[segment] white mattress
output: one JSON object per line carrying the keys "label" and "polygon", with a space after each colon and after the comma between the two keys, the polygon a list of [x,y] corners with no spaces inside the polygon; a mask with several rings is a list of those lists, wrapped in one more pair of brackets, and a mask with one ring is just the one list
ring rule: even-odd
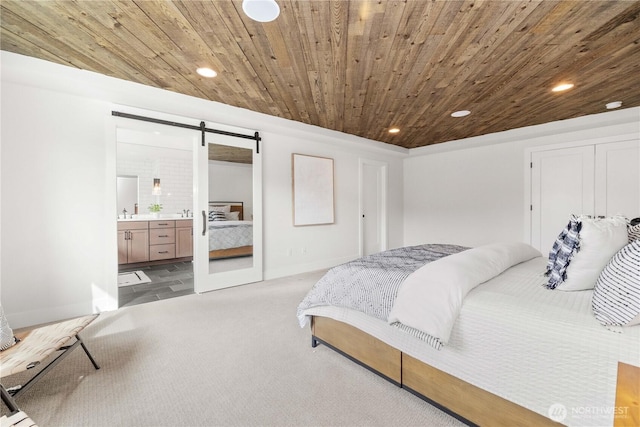
{"label": "white mattress", "polygon": [[252,221],[241,221],[229,220],[227,221],[209,221],[209,250],[219,250],[250,246],[253,244],[253,238]]}
{"label": "white mattress", "polygon": [[438,350],[382,321],[352,310],[336,307],[317,307],[307,310],[304,314],[330,317],[352,325],[426,363],[465,381],[548,417],[550,408],[563,405],[567,415],[559,422],[571,426],[600,426],[613,424],[614,412],[625,409],[614,408],[617,367],[619,361],[640,367],[640,327],[608,329],[596,322],[591,310],[591,291],[568,292],[552,291],[543,288],[546,259],[540,257],[518,265],[472,290],[465,299],[460,316],[455,324],[449,344]]}

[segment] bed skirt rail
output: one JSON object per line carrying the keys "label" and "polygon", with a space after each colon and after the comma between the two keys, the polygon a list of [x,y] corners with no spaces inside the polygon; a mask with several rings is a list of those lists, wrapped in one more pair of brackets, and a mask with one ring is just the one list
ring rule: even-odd
{"label": "bed skirt rail", "polygon": [[312,347],[316,347],[320,344],[324,345],[329,348],[345,357],[355,363],[363,367],[398,387],[402,387],[401,383],[368,365],[359,360],[338,348],[327,342],[317,337],[312,336]]}

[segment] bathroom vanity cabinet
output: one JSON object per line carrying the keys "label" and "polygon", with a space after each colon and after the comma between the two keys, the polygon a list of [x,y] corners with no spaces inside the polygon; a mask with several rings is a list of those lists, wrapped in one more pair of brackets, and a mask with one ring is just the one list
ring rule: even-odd
{"label": "bathroom vanity cabinet", "polygon": [[149,234],[147,221],[132,221],[128,222],[118,222],[118,263],[123,264],[136,263],[149,261]]}
{"label": "bathroom vanity cabinet", "polygon": [[180,258],[183,257],[193,257],[193,231],[192,220],[187,221],[176,221],[176,257]]}
{"label": "bathroom vanity cabinet", "polygon": [[174,260],[188,258],[193,256],[192,219],[160,219],[147,221],[129,220],[118,220],[118,264],[136,264],[170,262]]}

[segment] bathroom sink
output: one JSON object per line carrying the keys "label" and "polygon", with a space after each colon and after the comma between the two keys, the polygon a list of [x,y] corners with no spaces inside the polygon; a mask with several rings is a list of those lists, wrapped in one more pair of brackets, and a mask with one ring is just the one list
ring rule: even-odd
{"label": "bathroom sink", "polygon": [[163,219],[177,219],[185,217],[182,215],[184,214],[160,214],[160,218]]}
{"label": "bathroom sink", "polygon": [[[193,217],[185,217],[183,214],[178,213],[174,214],[161,214],[158,216],[150,214],[134,214],[130,216],[127,216],[126,220],[147,220],[170,219],[190,219]],[[125,219],[121,214],[117,219],[121,220]]]}

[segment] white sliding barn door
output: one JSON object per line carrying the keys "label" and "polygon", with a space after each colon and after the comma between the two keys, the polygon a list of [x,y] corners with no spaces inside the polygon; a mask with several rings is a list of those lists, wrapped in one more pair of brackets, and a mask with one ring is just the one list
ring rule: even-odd
{"label": "white sliding barn door", "polygon": [[531,244],[545,255],[550,250],[556,237],[567,223],[571,214],[578,214],[594,215],[594,194],[593,190],[594,176],[594,146],[579,147],[541,151],[531,153]]}
{"label": "white sliding barn door", "polygon": [[[196,281],[195,292],[200,293],[259,281],[263,279],[262,247],[262,158],[255,140],[247,139],[212,133],[206,133],[204,147],[199,141],[194,150],[197,164],[195,182],[197,186],[197,213],[194,217],[195,265],[194,270]],[[210,227],[209,212],[213,206],[236,205],[243,204],[243,217],[236,220],[215,221],[220,227]],[[248,168],[250,179],[241,183],[232,182],[231,166],[243,158],[241,167]],[[243,234],[242,243],[237,243],[238,233],[226,234],[223,229],[236,227],[242,222]],[[223,168],[226,163],[227,176],[216,172],[216,168]],[[212,249],[219,253],[223,249],[226,254],[212,255]],[[251,237],[251,242],[246,241],[246,230]],[[248,253],[246,247],[253,247]],[[244,133],[251,134],[247,129]]]}

